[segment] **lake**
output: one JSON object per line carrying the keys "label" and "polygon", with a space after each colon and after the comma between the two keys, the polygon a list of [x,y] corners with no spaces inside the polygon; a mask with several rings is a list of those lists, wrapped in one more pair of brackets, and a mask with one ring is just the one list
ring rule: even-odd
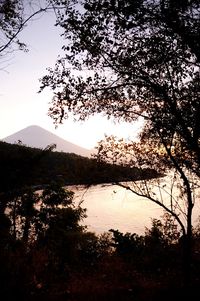
{"label": "lake", "polygon": [[[160,218],[164,212],[161,207],[145,198],[139,197],[130,191],[116,185],[107,184],[103,185],[97,185],[89,187],[88,189],[83,186],[70,186],[67,188],[75,192],[74,198],[76,203],[82,202],[81,207],[87,209],[87,217],[83,222],[83,224],[88,226],[88,230],[96,232],[98,234],[106,232],[110,229],[118,230],[124,233],[128,232],[140,234],[144,234],[145,227],[151,227],[151,222],[152,218]],[[193,220],[195,221],[200,212],[200,208],[199,204],[196,204],[194,212],[194,216]],[[168,194],[165,194],[166,199]]]}

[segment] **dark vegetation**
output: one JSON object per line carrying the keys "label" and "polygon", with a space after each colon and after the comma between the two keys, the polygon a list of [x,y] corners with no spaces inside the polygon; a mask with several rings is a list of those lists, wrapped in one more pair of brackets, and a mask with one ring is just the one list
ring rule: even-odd
{"label": "dark vegetation", "polygon": [[[57,125],[68,117],[69,111],[82,121],[92,114],[101,113],[113,119],[132,123],[139,116],[144,118],[144,127],[140,137],[141,142],[119,148],[129,151],[130,167],[136,161],[139,169],[135,169],[105,165],[102,161],[108,154],[102,149],[101,163],[94,160],[89,161],[71,154],[65,173],[57,168],[64,159],[58,156],[54,165],[50,159],[53,154],[47,150],[30,152],[27,148],[18,148],[13,157],[2,150],[1,157],[0,221],[1,250],[0,259],[0,281],[3,300],[97,300],[162,300],[193,299],[199,297],[200,273],[199,230],[192,227],[192,214],[195,201],[195,185],[199,186],[200,157],[199,144],[200,137],[199,116],[200,109],[199,92],[200,49],[199,44],[200,18],[200,7],[199,0],[110,0],[85,0],[81,2],[74,0],[46,0],[43,8],[36,5],[36,11],[32,10],[34,1],[30,1],[31,15],[26,16],[22,0],[4,0],[0,7],[1,18],[0,22],[1,32],[0,60],[16,48],[26,51],[26,45],[18,40],[18,36],[31,18],[52,8],[56,16],[56,26],[62,27],[65,44],[62,48],[64,56],[58,59],[54,69],[48,68],[48,74],[41,79],[41,91],[47,87],[53,90],[52,104],[49,110],[49,114]],[[179,186],[181,198],[185,201],[185,225],[179,222],[179,216],[175,211],[177,203],[171,204],[162,220],[152,220],[152,227],[142,236],[113,230],[99,237],[80,226],[80,221],[85,215],[85,210],[73,204],[73,195],[55,183],[48,186],[50,181],[63,177],[63,184],[78,183],[92,184],[118,180],[127,180],[127,172],[133,172],[136,180],[143,166],[152,166],[162,174],[174,169],[181,182]],[[30,188],[36,185],[45,185],[45,190],[40,197]],[[74,76],[74,70],[91,71],[87,76]],[[151,200],[157,201],[146,186],[147,197]],[[182,226],[181,232],[177,227],[174,219]],[[114,148],[112,142],[106,150],[110,151]],[[159,204],[163,206],[161,197]],[[197,180],[193,183],[194,175]]]}
{"label": "dark vegetation", "polygon": [[[69,300],[73,301],[80,300],[161,300],[168,300],[170,296],[176,299],[185,297],[188,292],[183,288],[182,265],[183,256],[182,237],[174,220],[169,214],[165,214],[161,220],[153,219],[151,228],[146,230],[145,235],[139,235],[135,233],[121,233],[117,230],[112,229],[108,232],[100,235],[90,232],[84,227],[80,225],[81,220],[86,217],[86,210],[79,205],[75,205],[72,192],[63,189],[60,185],[54,183],[47,186],[40,195],[29,188],[24,188],[20,194],[10,197],[7,201],[7,209],[1,214],[0,245],[1,249],[0,258],[0,273],[1,297],[5,300],[28,300],[33,301],[38,300]],[[192,291],[189,296],[199,298],[200,273],[200,259],[199,248],[200,234],[198,226],[193,232],[192,285]]]}
{"label": "dark vegetation", "polygon": [[[20,300],[73,300],[124,300],[168,300],[172,293],[175,298],[183,298],[187,292],[183,288],[184,282],[182,270],[183,266],[183,257],[182,238],[176,222],[169,214],[165,214],[161,220],[153,219],[151,228],[146,230],[144,236],[134,233],[120,233],[117,229],[113,229],[106,233],[99,235],[89,232],[86,227],[81,226],[81,221],[87,216],[87,211],[78,204],[74,204],[72,192],[62,188],[63,182],[55,176],[69,166],[70,157],[77,171],[87,163],[91,167],[96,161],[71,154],[67,154],[29,148],[24,146],[1,143],[2,177],[0,199],[1,206],[0,219],[0,267],[1,296],[6,300],[12,300],[16,297]],[[195,295],[200,281],[199,276],[200,260],[199,247],[200,233],[198,227],[194,230],[192,268],[192,291]],[[51,175],[51,181],[47,183],[46,169],[51,169],[56,173]],[[42,192],[36,192],[34,185],[46,183]],[[41,173],[40,182],[34,182]],[[55,164],[58,169],[49,168]],[[60,168],[58,162],[62,163]]]}
{"label": "dark vegetation", "polygon": [[[124,156],[139,167],[152,167],[165,175],[169,170],[176,173],[175,185],[179,186],[180,198],[177,203],[172,192],[172,201],[166,206],[159,194],[153,194],[148,183],[138,190],[127,187],[139,196],[143,195],[161,206],[174,217],[179,224],[183,235],[185,275],[185,286],[190,282],[193,237],[192,228],[192,215],[196,197],[195,188],[199,186],[200,170],[200,128],[199,124],[200,102],[200,90],[200,0],[111,0],[86,0],[80,1],[55,1],[59,7],[57,11],[57,25],[62,29],[64,41],[63,49],[64,53],[63,58],[59,57],[54,68],[49,68],[47,73],[41,80],[41,91],[46,88],[52,88],[52,103],[49,109],[49,114],[56,124],[62,123],[72,112],[77,120],[84,120],[98,112],[116,121],[125,121],[131,124],[140,117],[144,122],[138,143],[126,143],[119,141],[117,149],[122,150],[120,156]],[[101,158],[109,161],[111,151],[115,156],[117,143],[113,143],[112,139],[101,148]],[[180,211],[184,211],[184,224],[180,219],[180,214],[176,210],[181,198],[185,202]],[[68,9],[60,8],[64,3]],[[80,71],[78,76],[76,70]]]}
{"label": "dark vegetation", "polygon": [[149,169],[132,168],[120,166],[103,162],[100,163],[95,159],[80,156],[73,153],[55,152],[57,151],[52,152],[48,147],[44,150],[28,147],[23,145],[0,142],[0,164],[1,168],[0,175],[0,184],[1,190],[7,190],[11,188],[11,186],[19,186],[23,184],[23,180],[28,185],[38,186],[47,184],[52,181],[52,179],[59,181],[64,185],[79,184],[93,184],[142,179],[155,177],[160,175],[154,170],[149,168]]}

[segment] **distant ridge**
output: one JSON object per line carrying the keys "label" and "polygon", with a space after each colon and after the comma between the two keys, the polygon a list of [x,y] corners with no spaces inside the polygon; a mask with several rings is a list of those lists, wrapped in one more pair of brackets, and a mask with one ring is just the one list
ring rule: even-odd
{"label": "distant ridge", "polygon": [[65,140],[45,129],[41,127],[36,125],[32,125],[25,128],[17,132],[2,139],[1,140],[12,144],[17,143],[20,141],[24,144],[31,147],[40,148],[44,149],[45,148],[49,145],[54,144],[56,144],[56,151],[62,151],[68,153],[74,153],[82,156],[89,157],[90,157],[92,151],[81,147]]}

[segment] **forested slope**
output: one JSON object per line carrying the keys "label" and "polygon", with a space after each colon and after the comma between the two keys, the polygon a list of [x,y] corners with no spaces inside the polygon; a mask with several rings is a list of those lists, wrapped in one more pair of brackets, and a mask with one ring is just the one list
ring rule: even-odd
{"label": "forested slope", "polygon": [[44,150],[28,147],[23,145],[4,143],[6,142],[0,142],[0,185],[1,191],[6,191],[22,185],[43,185],[55,180],[61,180],[65,185],[70,184],[93,184],[133,180],[145,178],[154,177],[158,175],[155,170],[146,169],[130,168],[98,162],[94,159],[80,156],[72,153],[68,153],[52,151],[48,148]]}

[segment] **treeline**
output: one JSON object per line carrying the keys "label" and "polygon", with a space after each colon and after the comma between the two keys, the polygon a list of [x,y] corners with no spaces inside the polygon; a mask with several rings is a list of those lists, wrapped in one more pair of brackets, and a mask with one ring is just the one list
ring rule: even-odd
{"label": "treeline", "polygon": [[0,191],[6,191],[14,187],[20,187],[25,184],[30,185],[44,185],[49,183],[53,180],[59,181],[65,185],[70,184],[70,185],[77,184],[92,184],[105,183],[119,181],[139,180],[140,179],[149,178],[158,176],[157,172],[152,169],[145,169],[131,168],[108,164],[101,162],[97,162],[96,159],[84,157],[72,153],[68,153],[53,151],[51,151],[51,147],[44,149],[46,150],[28,147],[23,145],[0,142],[0,164],[1,168],[0,177]]}

